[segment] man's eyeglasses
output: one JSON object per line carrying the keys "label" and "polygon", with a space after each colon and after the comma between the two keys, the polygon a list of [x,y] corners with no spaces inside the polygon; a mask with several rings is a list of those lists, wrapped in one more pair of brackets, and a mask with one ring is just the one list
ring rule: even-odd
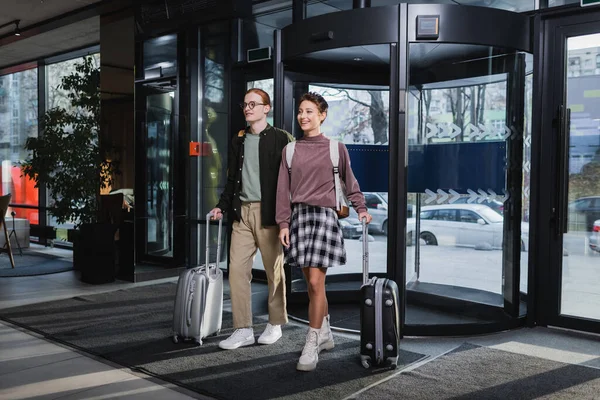
{"label": "man's eyeglasses", "polygon": [[266,105],[263,103],[259,103],[252,101],[247,103],[244,102],[239,104],[240,108],[244,111],[247,106],[251,111],[257,105]]}

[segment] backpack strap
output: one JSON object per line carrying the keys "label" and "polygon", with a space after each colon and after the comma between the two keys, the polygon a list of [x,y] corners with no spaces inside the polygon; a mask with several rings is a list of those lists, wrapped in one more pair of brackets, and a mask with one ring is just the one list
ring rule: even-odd
{"label": "backpack strap", "polygon": [[295,142],[293,141],[287,144],[285,148],[286,148],[286,160],[288,167],[288,172],[291,176],[291,171],[292,161],[295,149]]}
{"label": "backpack strap", "polygon": [[329,147],[329,151],[332,164],[333,168],[335,189],[336,201],[336,210],[341,210],[341,199],[342,193],[339,171],[339,145],[337,141],[330,139]]}

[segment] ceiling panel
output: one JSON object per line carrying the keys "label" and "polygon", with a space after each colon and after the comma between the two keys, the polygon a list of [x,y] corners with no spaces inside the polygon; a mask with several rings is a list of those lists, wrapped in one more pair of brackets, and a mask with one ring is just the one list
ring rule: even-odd
{"label": "ceiling panel", "polygon": [[99,17],[94,17],[47,32],[42,35],[38,35],[14,42],[4,46],[0,46],[0,68],[15,65],[23,62],[30,61],[56,54],[99,43],[100,30]]}
{"label": "ceiling panel", "polygon": [[[45,31],[34,36],[22,35],[19,39],[14,41],[10,39],[0,46],[0,68],[40,59],[48,56],[66,52],[87,46],[98,44],[100,40],[99,17],[93,17],[88,19],[54,29]],[[105,0],[0,0],[0,25],[15,20],[20,20],[19,28],[24,31],[31,27],[52,19],[103,1]],[[0,29],[0,37],[16,38],[10,34],[15,28],[14,24]]]}
{"label": "ceiling panel", "polygon": [[[20,29],[26,28],[31,25],[84,7],[93,4],[98,3],[103,0],[0,0],[1,7],[0,18],[0,25],[16,19],[20,19]],[[7,33],[10,33],[14,26],[0,29],[0,36]]]}

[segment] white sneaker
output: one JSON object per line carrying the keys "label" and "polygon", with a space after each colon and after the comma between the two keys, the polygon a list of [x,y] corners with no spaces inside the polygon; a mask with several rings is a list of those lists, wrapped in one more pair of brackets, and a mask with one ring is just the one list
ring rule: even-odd
{"label": "white sneaker", "polygon": [[222,349],[229,350],[251,345],[255,343],[254,333],[252,328],[242,328],[240,329],[236,329],[232,335],[228,338],[224,340],[219,343],[219,347]]}
{"label": "white sneaker", "polygon": [[334,348],[334,340],[329,321],[329,315],[326,315],[323,320],[322,326],[319,332],[319,352],[323,350],[330,350]]}
{"label": "white sneaker", "polygon": [[318,362],[318,352],[319,334],[319,330],[310,327],[306,337],[306,342],[302,352],[302,354],[297,364],[297,370],[302,371],[310,371],[315,370]]}
{"label": "white sneaker", "polygon": [[277,341],[282,337],[282,331],[280,325],[271,325],[269,322],[261,335],[258,339],[258,343],[266,345],[275,343]]}

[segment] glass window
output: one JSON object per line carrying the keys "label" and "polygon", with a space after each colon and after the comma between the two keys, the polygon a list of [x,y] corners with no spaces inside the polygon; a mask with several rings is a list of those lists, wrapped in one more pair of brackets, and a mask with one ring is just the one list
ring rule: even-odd
{"label": "glass window", "polygon": [[309,90],[321,94],[326,100],[329,106],[328,117],[322,125],[322,130],[327,136],[348,144],[364,144],[387,145],[388,141],[389,128],[388,124],[389,118],[389,90],[379,90],[375,88],[367,90],[361,89],[330,87],[318,85],[309,85]]}
{"label": "glass window", "polygon": [[[68,97],[68,93],[61,86],[62,78],[75,72],[75,65],[81,62],[83,58],[77,58],[49,65],[46,68],[46,106],[48,110],[58,106],[70,110],[71,106]],[[100,66],[100,54],[93,55],[95,64],[96,66]]]}
{"label": "glass window", "polygon": [[[12,193],[11,204],[17,204],[39,206],[38,191],[34,186],[34,182],[21,175],[20,162],[24,161],[28,155],[23,146],[28,137],[37,137],[38,127],[37,69],[32,69],[0,77],[0,153],[2,186],[0,194]],[[37,210],[15,208],[16,218],[28,218],[31,224],[39,224],[39,215]]]}
{"label": "glass window", "polygon": [[465,210],[459,210],[460,222],[473,223],[477,223],[479,218],[481,217],[477,214],[471,211]]}
{"label": "glass window", "polygon": [[[202,48],[199,53],[205,57],[198,60],[204,67],[200,79],[201,85],[198,95],[202,109],[199,113],[203,116],[198,119],[201,144],[207,155],[200,157],[200,165],[199,170],[201,194],[199,199],[200,215],[204,216],[215,207],[225,186],[227,178],[227,159],[229,144],[231,139],[230,131],[236,127],[230,127],[229,100],[226,71],[228,36],[223,34],[227,29],[228,24],[217,23],[203,27],[200,31]],[[216,254],[216,247],[217,229],[210,230],[211,254]],[[221,267],[227,268],[227,251],[221,250]],[[205,225],[198,225],[198,237],[204,238]],[[222,249],[228,249],[225,237],[221,242]],[[205,257],[202,251],[201,257]]]}
{"label": "glass window", "polygon": [[434,219],[434,217],[437,212],[438,211],[424,211],[420,213],[420,217],[422,220],[425,219],[427,220]]}
{"label": "glass window", "polygon": [[[568,192],[569,203],[568,210],[568,229],[563,238],[562,278],[560,312],[564,315],[600,320],[600,277],[598,273],[598,254],[600,250],[600,109],[600,76],[593,73],[583,73],[579,76],[568,72],[565,80],[567,104],[571,110],[569,148]],[[600,33],[567,38],[567,58],[588,56],[597,61],[600,52]]]}
{"label": "glass window", "polygon": [[[71,103],[68,97],[69,93],[60,86],[64,77],[76,72],[75,65],[82,62],[83,58],[77,58],[57,63],[51,64],[46,67],[46,105],[48,110],[57,107],[65,108],[68,111],[72,111]],[[74,223],[58,224],[54,217],[49,214],[47,224],[57,228],[57,239],[67,241],[67,230],[73,228]],[[100,67],[100,54],[93,55],[95,65]],[[51,201],[50,193],[47,193],[47,205],[51,205]]]}
{"label": "glass window", "polygon": [[244,43],[244,56],[248,50],[251,49],[267,47],[274,47],[274,35],[273,33],[275,29],[271,13],[267,16],[256,16],[257,19],[265,20],[266,24],[260,23],[256,21],[244,20],[243,25],[244,33],[243,37]]}
{"label": "glass window", "polygon": [[555,7],[562,6],[570,4],[580,4],[580,0],[549,0],[549,7]]}
{"label": "glass window", "polygon": [[441,209],[443,210],[438,210],[434,218],[432,218],[436,220],[447,221],[456,221],[456,211],[454,210],[449,210]]}
{"label": "glass window", "polygon": [[146,79],[159,77],[176,75],[177,67],[177,34],[170,34],[145,41],[143,45],[143,57],[144,75]]}
{"label": "glass window", "polygon": [[478,211],[488,222],[493,223],[502,223],[503,221],[503,216],[492,209],[488,207],[478,210]]}

